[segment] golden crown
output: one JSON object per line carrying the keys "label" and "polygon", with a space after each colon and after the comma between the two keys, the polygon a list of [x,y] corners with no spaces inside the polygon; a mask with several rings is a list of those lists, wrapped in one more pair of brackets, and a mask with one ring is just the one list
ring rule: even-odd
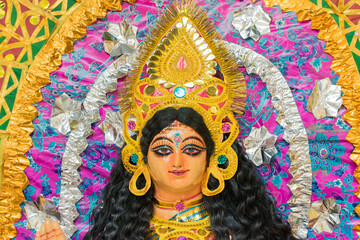
{"label": "golden crown", "polygon": [[[240,113],[244,108],[246,93],[246,89],[243,75],[237,68],[236,62],[230,57],[226,48],[221,41],[220,35],[214,29],[203,10],[192,1],[187,1],[169,6],[149,36],[144,42],[135,65],[127,80],[125,92],[120,101],[123,108],[124,130],[124,137],[127,144],[122,151],[123,164],[130,173],[134,173],[133,178],[130,183],[130,190],[137,195],[143,195],[150,186],[148,185],[140,190],[136,188],[136,180],[139,175],[144,174],[145,178],[150,181],[150,177],[146,170],[140,148],[141,130],[149,119],[159,110],[170,107],[178,108],[183,107],[191,107],[203,116],[205,122],[210,131],[215,144],[215,150],[206,173],[206,181],[203,181],[203,194],[212,195],[222,191],[223,187],[223,180],[230,179],[235,173],[237,169],[237,156],[231,145],[236,139],[239,131],[237,122],[232,112]],[[210,175],[218,179],[221,184],[216,190],[207,189],[207,181]],[[136,139],[131,138],[130,131],[140,131]],[[223,141],[219,138],[224,133],[228,133],[228,138]],[[227,163],[227,168],[219,168],[217,165]]]}

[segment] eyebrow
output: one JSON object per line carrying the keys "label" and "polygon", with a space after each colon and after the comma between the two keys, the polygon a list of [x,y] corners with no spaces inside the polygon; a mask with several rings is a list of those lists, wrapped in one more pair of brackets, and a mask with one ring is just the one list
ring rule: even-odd
{"label": "eyebrow", "polygon": [[156,142],[162,140],[167,140],[171,142],[172,143],[174,142],[170,139],[166,137],[159,137],[157,138],[153,141],[152,145]]}
{"label": "eyebrow", "polygon": [[203,144],[204,144],[202,140],[199,138],[195,136],[191,136],[186,138],[182,141],[184,142],[191,139],[194,139],[199,141]]}

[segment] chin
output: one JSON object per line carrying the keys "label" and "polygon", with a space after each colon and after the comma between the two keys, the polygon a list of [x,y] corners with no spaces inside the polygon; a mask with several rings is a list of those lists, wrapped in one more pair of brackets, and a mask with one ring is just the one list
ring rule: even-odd
{"label": "chin", "polygon": [[183,190],[183,189],[185,190],[190,188],[194,185],[192,184],[188,180],[182,179],[172,179],[168,181],[169,185],[169,188],[176,190]]}

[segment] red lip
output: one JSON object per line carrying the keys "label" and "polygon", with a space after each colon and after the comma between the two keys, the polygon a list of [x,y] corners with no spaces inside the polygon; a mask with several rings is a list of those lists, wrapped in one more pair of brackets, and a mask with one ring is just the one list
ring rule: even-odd
{"label": "red lip", "polygon": [[169,171],[169,173],[171,173],[177,176],[179,176],[183,175],[190,170],[172,170],[174,171]]}

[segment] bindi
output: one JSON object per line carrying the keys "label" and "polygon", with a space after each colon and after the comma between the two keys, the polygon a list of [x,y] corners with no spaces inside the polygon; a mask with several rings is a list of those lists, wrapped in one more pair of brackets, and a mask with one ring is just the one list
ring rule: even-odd
{"label": "bindi", "polygon": [[180,137],[180,132],[176,131],[175,135],[174,133],[174,138],[173,139],[175,143],[175,144],[177,148],[182,140],[181,135]]}

